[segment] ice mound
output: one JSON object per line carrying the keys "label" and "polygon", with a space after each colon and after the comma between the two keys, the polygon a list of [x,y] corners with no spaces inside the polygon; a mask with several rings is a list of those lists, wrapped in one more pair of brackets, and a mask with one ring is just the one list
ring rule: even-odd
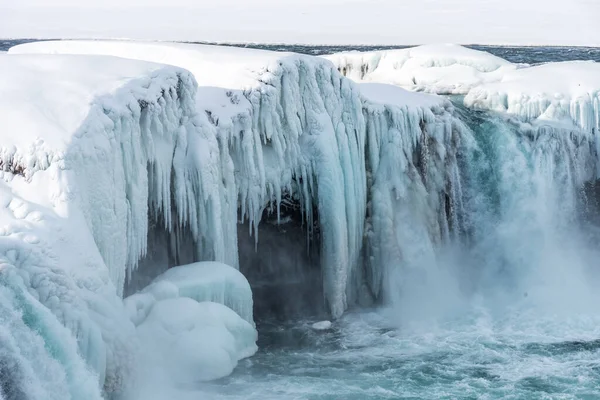
{"label": "ice mound", "polygon": [[494,82],[499,80],[508,72],[514,70],[518,67],[505,60],[485,52],[470,49],[456,45],[448,44],[444,45],[427,45],[404,49],[367,52],[346,52],[323,56],[333,62],[337,69],[344,75],[356,81],[386,83],[401,86],[414,91],[422,91],[441,94],[465,94],[472,88],[487,82]]}
{"label": "ice mound", "polygon": [[320,321],[315,323],[311,325],[312,329],[316,330],[317,331],[323,331],[331,329],[332,325],[332,322],[327,320],[323,321]]}
{"label": "ice mound", "polygon": [[148,358],[148,362],[161,367],[176,384],[185,384],[216,379],[229,375],[241,359],[251,356],[257,351],[257,333],[254,327],[229,308],[220,304],[211,302],[198,302],[188,298],[165,299],[156,303],[145,320],[137,327],[142,349]]}
{"label": "ice mound", "polygon": [[181,297],[189,298],[199,302],[213,302],[223,304],[235,312],[243,319],[253,326],[253,304],[251,288],[244,275],[234,268],[222,263],[214,262],[199,262],[192,264],[174,267],[157,277],[153,282],[139,293],[128,297],[124,301],[125,305],[134,324],[139,325],[146,317],[156,302],[166,299]]}
{"label": "ice mound", "polygon": [[[145,368],[140,372],[144,375],[169,376],[167,384],[171,386],[221,378],[230,374],[241,359],[251,356],[257,351],[257,334],[252,316],[252,294],[248,281],[239,271],[232,267],[218,262],[200,262],[192,264],[170,268],[140,292],[125,299],[124,303],[137,332]],[[148,376],[142,376],[140,380],[147,382]]]}

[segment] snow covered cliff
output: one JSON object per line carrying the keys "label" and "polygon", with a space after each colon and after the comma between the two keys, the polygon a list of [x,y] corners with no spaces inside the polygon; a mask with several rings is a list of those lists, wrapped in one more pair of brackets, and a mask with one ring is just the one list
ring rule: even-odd
{"label": "snow covered cliff", "polygon": [[[131,384],[139,348],[134,324],[130,320],[120,297],[126,277],[145,253],[149,221],[165,217],[165,226],[174,230],[199,218],[211,224],[211,232],[220,230],[220,218],[231,218],[218,207],[229,199],[224,195],[228,177],[221,176],[219,148],[213,133],[210,137],[202,127],[210,125],[197,113],[194,100],[197,85],[190,73],[178,68],[111,57],[85,56],[1,55],[0,63],[3,75],[0,81],[0,117],[3,121],[1,151],[2,179],[1,294],[3,346],[1,351],[4,362],[2,396],[32,399],[100,399],[100,387],[110,396],[118,396]],[[203,253],[210,257],[224,253],[225,244],[212,242],[198,231],[198,240],[206,243]],[[244,301],[251,306],[251,294],[247,293]],[[227,234],[213,235],[223,241]]]}

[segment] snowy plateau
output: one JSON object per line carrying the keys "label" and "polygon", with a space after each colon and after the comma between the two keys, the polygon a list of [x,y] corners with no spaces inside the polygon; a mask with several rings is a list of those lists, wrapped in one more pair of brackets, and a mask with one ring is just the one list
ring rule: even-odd
{"label": "snowy plateau", "polygon": [[[338,319],[349,307],[394,301],[395,289],[388,284],[399,271],[392,267],[402,260],[417,273],[410,261],[429,257],[464,231],[487,229],[464,217],[479,205],[478,194],[469,192],[461,168],[463,150],[477,148],[471,127],[462,119],[462,108],[496,112],[528,135],[543,138],[535,154],[541,166],[561,175],[557,180],[566,185],[558,194],[568,196],[600,174],[596,155],[600,149],[600,65],[593,62],[567,62],[534,66],[513,64],[489,54],[449,44],[364,53],[352,52],[320,57],[218,46],[124,41],[43,41],[16,46],[0,56],[0,176],[0,358],[0,399],[147,399],[149,382],[166,381],[165,385],[186,385],[230,375],[239,361],[257,352],[252,290],[240,270],[242,235],[258,245],[266,218],[283,227],[291,218],[282,209],[296,206],[306,236],[295,251],[318,253],[324,307],[332,320]],[[460,95],[459,102],[440,95]],[[328,331],[332,323],[313,326]],[[543,295],[532,291],[532,301]]]}

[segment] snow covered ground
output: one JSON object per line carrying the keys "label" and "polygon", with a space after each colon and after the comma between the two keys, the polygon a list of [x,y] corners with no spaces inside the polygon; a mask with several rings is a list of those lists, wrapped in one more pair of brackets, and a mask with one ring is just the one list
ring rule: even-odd
{"label": "snow covered ground", "polygon": [[168,1],[114,0],[54,0],[50,3],[44,0],[0,0],[0,37],[67,38],[124,38],[148,40],[326,44],[418,44],[448,42],[465,44],[562,45],[600,45],[600,29],[596,21],[600,12],[600,4],[594,0],[571,0],[568,4],[560,0],[488,0],[484,2],[476,0],[376,0],[308,0],[299,2],[290,0],[221,0],[217,2],[185,0]]}

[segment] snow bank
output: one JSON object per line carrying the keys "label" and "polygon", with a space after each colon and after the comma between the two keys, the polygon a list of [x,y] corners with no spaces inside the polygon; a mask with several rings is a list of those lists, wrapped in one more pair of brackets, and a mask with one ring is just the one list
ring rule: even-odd
{"label": "snow bank", "polygon": [[514,71],[505,75],[501,81],[494,83],[482,85],[470,91],[465,98],[465,105],[475,108],[493,110],[517,115],[527,121],[531,121],[535,119],[546,120],[569,120],[582,129],[588,132],[598,132],[600,125],[600,64],[595,62],[574,61],[574,62],[551,63]]}
{"label": "snow bank", "polygon": [[337,69],[345,76],[356,81],[386,83],[401,86],[414,91],[422,91],[441,94],[465,94],[472,88],[487,82],[494,82],[499,80],[508,72],[514,70],[518,67],[509,62],[485,52],[469,49],[461,46],[449,44],[445,45],[427,45],[404,49],[367,52],[346,52],[329,55],[323,57],[333,62]]}
{"label": "snow bank", "polygon": [[185,384],[216,379],[229,375],[241,359],[251,356],[257,351],[256,343],[257,333],[252,324],[244,320],[232,310],[221,304],[210,302],[197,302],[189,298],[183,297],[159,301],[152,308],[148,316],[137,328],[144,352],[150,364],[154,366],[161,366],[163,373],[169,375],[176,384]]}
{"label": "snow bank", "polygon": [[237,313],[243,319],[253,325],[253,305],[251,288],[245,277],[237,269],[218,262],[201,262],[192,264],[171,268],[159,276],[148,286],[139,293],[128,297],[124,301],[134,325],[139,325],[146,317],[155,302],[165,299],[181,297],[187,297],[199,302],[209,301],[225,305]]}
{"label": "snow bank", "polygon": [[444,107],[448,105],[448,100],[444,97],[431,94],[416,92],[412,92],[402,88],[388,84],[376,83],[361,83],[359,86],[362,97],[372,104],[376,104],[400,107],[429,108]]}

